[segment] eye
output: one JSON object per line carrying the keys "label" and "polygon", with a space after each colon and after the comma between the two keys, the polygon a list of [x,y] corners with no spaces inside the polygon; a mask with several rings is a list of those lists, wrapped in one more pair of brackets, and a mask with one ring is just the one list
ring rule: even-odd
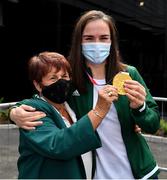
{"label": "eye", "polygon": [[65,73],[65,75],[64,73],[62,77],[63,79],[66,78],[64,79],[69,78],[69,74],[68,73]]}
{"label": "eye", "polygon": [[102,39],[107,40],[110,38],[104,37],[100,38]]}
{"label": "eye", "polygon": [[93,36],[89,36],[85,35],[87,36],[83,36],[83,41],[93,41]]}
{"label": "eye", "polygon": [[110,37],[108,36],[103,36],[99,39],[102,41],[106,41],[110,40]]}
{"label": "eye", "polygon": [[49,78],[51,79],[50,80],[53,82],[57,81],[57,77],[53,76]]}
{"label": "eye", "polygon": [[61,77],[63,78],[68,78],[69,76],[70,75],[66,74]]}
{"label": "eye", "polygon": [[89,37],[84,39],[85,40],[89,41],[93,39],[94,38]]}

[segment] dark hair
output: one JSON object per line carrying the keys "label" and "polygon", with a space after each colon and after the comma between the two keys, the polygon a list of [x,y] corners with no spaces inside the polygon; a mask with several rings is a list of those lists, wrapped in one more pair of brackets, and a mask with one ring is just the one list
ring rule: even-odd
{"label": "dark hair", "polygon": [[111,36],[112,43],[112,47],[110,51],[110,55],[109,55],[108,59],[112,59],[111,60],[107,62],[106,69],[106,80],[107,82],[112,79],[114,75],[125,68],[125,64],[121,63],[121,58],[119,52],[118,44],[117,39],[117,32],[114,21],[112,17],[106,14],[101,11],[93,10],[86,12],[81,16],[76,24],[76,25],[73,32],[72,41],[71,47],[68,59],[72,68],[72,78],[77,88],[80,92],[86,92],[86,86],[85,71],[85,63],[84,58],[81,52],[82,35],[85,27],[89,22],[101,19],[107,23],[109,27]]}
{"label": "dark hair", "polygon": [[68,72],[70,77],[71,77],[71,69],[70,65],[64,56],[58,53],[54,52],[43,52],[39,54],[35,56],[34,56],[29,60],[28,65],[28,69],[29,79],[33,82],[34,80],[39,83],[41,83],[43,77],[50,72],[52,67],[56,67],[54,68],[58,71],[57,72],[62,69]]}

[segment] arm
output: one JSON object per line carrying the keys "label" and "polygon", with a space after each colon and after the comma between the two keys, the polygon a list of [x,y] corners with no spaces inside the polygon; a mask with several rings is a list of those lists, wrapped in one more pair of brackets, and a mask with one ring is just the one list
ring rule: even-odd
{"label": "arm", "polygon": [[87,115],[86,115],[78,121],[68,128],[64,127],[65,128],[59,128],[53,120],[54,117],[55,119],[55,114],[51,117],[47,116],[41,119],[44,123],[40,126],[36,127],[36,128],[37,129],[28,131],[26,130],[20,129],[20,135],[22,139],[22,143],[26,144],[26,147],[30,147],[28,148],[38,153],[45,157],[48,157],[54,159],[67,160],[74,157],[82,154],[96,148],[100,147],[101,145],[100,141],[93,128]]}

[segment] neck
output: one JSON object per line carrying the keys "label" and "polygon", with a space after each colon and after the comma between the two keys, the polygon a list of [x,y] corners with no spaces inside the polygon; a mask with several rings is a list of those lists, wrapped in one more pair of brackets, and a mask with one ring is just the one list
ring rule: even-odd
{"label": "neck", "polygon": [[93,64],[87,63],[87,66],[91,69],[92,73],[92,77],[95,79],[105,79],[105,63],[99,64]]}
{"label": "neck", "polygon": [[53,106],[56,107],[56,108],[58,111],[65,108],[64,103],[61,104],[53,103]]}
{"label": "neck", "polygon": [[64,103],[59,104],[49,100],[50,99],[45,98],[48,102],[49,103],[55,107],[59,112],[60,109],[64,109],[65,107]]}

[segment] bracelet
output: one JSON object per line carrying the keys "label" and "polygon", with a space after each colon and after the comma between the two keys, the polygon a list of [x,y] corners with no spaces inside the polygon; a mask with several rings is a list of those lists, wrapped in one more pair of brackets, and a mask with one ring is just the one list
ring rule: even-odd
{"label": "bracelet", "polygon": [[100,118],[103,119],[105,117],[102,117],[99,113],[99,112],[94,109],[92,110],[95,115]]}

